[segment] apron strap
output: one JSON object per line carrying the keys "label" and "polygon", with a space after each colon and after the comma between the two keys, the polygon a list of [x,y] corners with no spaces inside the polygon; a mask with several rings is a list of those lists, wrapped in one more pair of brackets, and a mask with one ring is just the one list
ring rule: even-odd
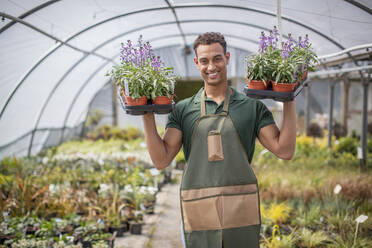
{"label": "apron strap", "polygon": [[229,104],[230,98],[230,87],[227,88],[227,89],[225,98],[223,108],[222,113],[226,113],[227,116]]}
{"label": "apron strap", "polygon": [[205,90],[202,91],[201,100],[201,117],[206,115],[205,99]]}
{"label": "apron strap", "polygon": [[[229,104],[230,98],[230,87],[228,87],[226,93],[226,94],[222,111],[221,115],[227,115],[228,111]],[[202,91],[201,100],[201,116],[205,116],[206,115],[205,98],[205,90]]]}

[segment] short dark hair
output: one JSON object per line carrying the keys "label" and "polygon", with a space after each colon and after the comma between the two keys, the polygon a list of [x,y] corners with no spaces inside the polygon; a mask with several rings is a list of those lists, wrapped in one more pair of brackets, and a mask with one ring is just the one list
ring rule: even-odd
{"label": "short dark hair", "polygon": [[198,36],[196,40],[194,42],[193,46],[195,53],[196,57],[197,55],[197,54],[196,50],[199,45],[207,45],[215,43],[219,43],[223,48],[224,52],[225,55],[226,53],[226,42],[224,37],[221,33],[217,32],[207,32]]}

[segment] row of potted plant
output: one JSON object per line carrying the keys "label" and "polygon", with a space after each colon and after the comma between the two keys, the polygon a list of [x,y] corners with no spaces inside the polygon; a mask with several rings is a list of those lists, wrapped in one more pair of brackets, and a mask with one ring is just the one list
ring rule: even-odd
{"label": "row of potted plant", "polygon": [[[109,233],[111,238],[114,232],[118,237],[127,231],[137,234],[141,233],[144,214],[153,214],[156,197],[166,176],[155,169],[147,162],[133,152],[126,152],[132,149],[131,145],[124,148],[126,143],[131,143],[124,138],[117,140],[112,139],[96,141],[96,148],[92,141],[75,141],[69,147],[65,144],[43,151],[40,155],[27,158],[7,158],[0,161],[0,209],[2,213],[0,219],[3,224],[6,219],[19,220],[15,225],[7,225],[0,229],[0,244],[7,242],[17,242],[22,239],[55,239],[61,237],[64,241],[68,237],[78,237],[81,232],[80,238],[76,238],[74,242],[95,242],[101,239],[102,235],[98,237],[95,232],[90,234],[86,232],[86,223],[91,222],[102,230],[102,234]],[[77,213],[81,221],[70,220],[69,215]],[[141,135],[136,135],[137,139],[136,144],[143,142]],[[89,153],[85,153],[87,142],[90,146]],[[118,145],[123,147],[123,151],[117,149]],[[111,149],[111,145],[117,147]]]}
{"label": "row of potted plant", "polygon": [[126,104],[131,106],[140,105],[146,105],[151,98],[153,104],[169,104],[173,101],[175,83],[177,76],[173,75],[173,67],[165,67],[159,56],[155,55],[149,42],[144,43],[141,35],[136,44],[133,44],[131,40],[128,40],[126,44],[121,43],[120,61],[120,65],[114,66],[112,70],[105,75],[110,76],[119,88],[120,94],[123,98]]}
{"label": "row of potted plant", "polygon": [[258,54],[252,55],[246,58],[247,64],[247,78],[248,87],[252,89],[265,90],[272,86],[273,91],[287,92],[292,91],[303,81],[307,78],[308,71],[314,71],[314,67],[317,62],[317,56],[312,50],[308,35],[306,35],[304,39],[300,36],[297,41],[294,40],[291,34],[288,34],[288,40],[279,45],[279,32],[275,26],[268,36],[262,31],[261,33]]}

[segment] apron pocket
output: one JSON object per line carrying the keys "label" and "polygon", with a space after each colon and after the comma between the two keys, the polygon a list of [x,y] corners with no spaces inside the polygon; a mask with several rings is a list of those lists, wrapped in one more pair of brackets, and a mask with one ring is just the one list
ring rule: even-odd
{"label": "apron pocket", "polygon": [[208,161],[212,162],[215,161],[220,161],[224,159],[222,144],[222,142],[221,133],[216,130],[211,130],[213,131],[209,131],[207,140],[208,146]]}
{"label": "apron pocket", "polygon": [[259,203],[258,192],[250,194],[234,195],[224,195],[222,198],[222,206],[223,212],[222,216],[223,222],[222,224],[223,228],[231,228],[247,226],[260,224]]}
{"label": "apron pocket", "polygon": [[219,213],[221,212],[222,201],[221,197],[210,197],[196,200],[186,201],[182,201],[182,208],[184,225],[185,231],[213,230],[221,229],[221,224],[220,217]]}

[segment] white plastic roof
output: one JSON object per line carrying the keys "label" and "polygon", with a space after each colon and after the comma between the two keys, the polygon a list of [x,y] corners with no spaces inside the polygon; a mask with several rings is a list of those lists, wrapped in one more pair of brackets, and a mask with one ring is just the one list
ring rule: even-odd
{"label": "white plastic roof", "polygon": [[[126,0],[66,0],[62,1],[18,0],[0,0],[0,9],[0,45],[0,149],[22,136],[30,141],[33,131],[40,129],[74,127],[83,121],[90,101],[94,96],[109,80],[104,75],[114,63],[119,63],[119,54],[120,43],[130,39],[136,41],[141,33],[145,40],[149,40],[154,48],[160,52],[164,61],[169,62],[181,76],[193,76],[197,72],[192,66],[192,54],[187,56],[185,62],[182,51],[185,45],[191,46],[198,34],[209,31],[218,31],[225,35],[229,49],[233,51],[235,58],[230,65],[229,76],[244,77],[244,56],[257,50],[258,36],[262,30],[267,31],[277,24],[277,0],[254,1],[242,0],[191,1],[187,0]],[[354,46],[372,42],[372,1],[364,0],[314,0],[310,1],[288,0],[281,0],[282,26],[283,34],[292,33],[295,37],[308,34],[318,56],[333,53]]]}

